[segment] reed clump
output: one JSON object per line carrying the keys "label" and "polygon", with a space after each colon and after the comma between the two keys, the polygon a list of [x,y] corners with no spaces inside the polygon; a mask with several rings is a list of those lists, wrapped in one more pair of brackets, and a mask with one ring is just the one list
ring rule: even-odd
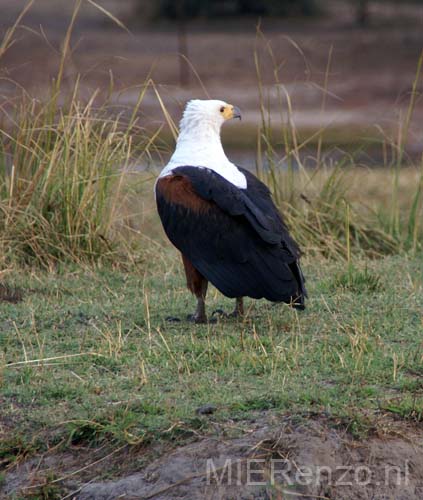
{"label": "reed clump", "polygon": [[[325,128],[317,130],[304,139],[295,126],[291,99],[279,75],[282,65],[277,59],[269,42],[258,27],[256,44],[263,43],[268,57],[273,65],[274,83],[271,87],[263,85],[262,74],[262,60],[256,46],[255,61],[260,101],[261,120],[257,136],[257,173],[269,186],[276,202],[282,209],[293,234],[307,253],[315,253],[334,258],[350,259],[353,252],[372,258],[385,255],[410,251],[416,253],[423,247],[423,159],[416,165],[406,157],[406,149],[412,116],[416,105],[423,62],[423,52],[418,62],[407,111],[398,124],[399,132],[392,139],[379,127],[380,138],[376,145],[374,133],[372,137],[373,146],[381,147],[383,161],[376,170],[383,175],[369,176],[369,169],[364,169],[355,161],[354,152],[337,152],[338,160],[326,159],[323,153]],[[325,108],[331,60],[330,51],[322,93],[322,112]],[[303,152],[311,143],[315,148],[312,168],[306,167]],[[399,180],[406,177],[413,181],[404,194]],[[271,92],[276,92],[278,104],[277,109],[270,105],[269,88]],[[362,193],[357,197],[353,188],[358,182]],[[290,42],[300,51],[295,42]],[[378,197],[373,196],[376,190]]]}
{"label": "reed clump", "polygon": [[[5,97],[0,104],[3,112],[0,118],[0,261],[36,264],[49,267],[60,261],[93,261],[115,257],[117,251],[115,221],[121,204],[125,175],[131,161],[139,154],[148,154],[152,143],[151,138],[139,125],[137,116],[149,81],[142,85],[137,103],[131,110],[111,108],[112,84],[108,90],[108,95],[101,95],[97,89],[88,97],[82,95],[79,75],[75,79],[71,91],[62,89],[63,76],[70,49],[70,38],[81,3],[80,0],[75,3],[75,9],[62,46],[62,54],[56,78],[52,82],[46,97],[42,101],[34,98],[24,91],[12,98]],[[6,52],[13,40],[13,32],[32,2],[29,2],[17,22],[6,34],[0,46],[0,56]]]}
{"label": "reed clump", "polygon": [[79,100],[76,91],[66,108],[57,106],[54,95],[46,105],[24,96],[8,116],[13,116],[12,122],[0,128],[1,139],[0,160],[0,252],[3,258],[27,262],[35,260],[44,265],[65,259],[96,259],[113,251],[113,242],[109,238],[114,210],[119,199],[122,172],[131,157],[131,127],[124,129],[119,118],[100,119],[101,111],[94,108],[94,96],[86,104]]}

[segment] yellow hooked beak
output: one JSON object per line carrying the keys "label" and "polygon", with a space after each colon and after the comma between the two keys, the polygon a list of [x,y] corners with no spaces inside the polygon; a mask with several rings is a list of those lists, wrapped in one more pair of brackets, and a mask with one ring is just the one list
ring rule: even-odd
{"label": "yellow hooked beak", "polygon": [[241,120],[241,112],[239,108],[235,106],[229,104],[225,106],[222,106],[221,111],[222,114],[226,121],[227,120],[237,118]]}

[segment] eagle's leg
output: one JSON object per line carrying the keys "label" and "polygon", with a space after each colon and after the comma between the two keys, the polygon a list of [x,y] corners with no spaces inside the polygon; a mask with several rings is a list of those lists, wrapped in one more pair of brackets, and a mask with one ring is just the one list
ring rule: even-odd
{"label": "eagle's leg", "polygon": [[188,289],[197,297],[197,306],[194,314],[187,317],[195,323],[207,323],[207,318],[205,308],[205,300],[207,292],[208,282],[206,278],[200,273],[184,255],[182,255],[183,262],[185,271]]}
{"label": "eagle's leg", "polygon": [[244,315],[244,310],[243,297],[237,297],[236,300],[235,308],[233,312],[231,314],[232,317],[241,317],[241,319]]}

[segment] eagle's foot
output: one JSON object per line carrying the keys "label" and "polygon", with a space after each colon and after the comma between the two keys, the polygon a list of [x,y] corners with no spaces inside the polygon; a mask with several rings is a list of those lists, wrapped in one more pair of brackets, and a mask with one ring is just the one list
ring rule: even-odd
{"label": "eagle's foot", "polygon": [[187,320],[196,324],[204,324],[208,323],[217,322],[212,320],[210,321],[207,319],[205,303],[204,296],[205,298],[205,289],[201,294],[197,295],[197,305],[195,313],[187,316]]}
{"label": "eagle's foot", "polygon": [[227,314],[223,309],[219,308],[220,309],[217,309],[212,312],[212,316],[221,316],[226,317],[227,315]]}
{"label": "eagle's foot", "polygon": [[238,318],[242,317],[242,314],[237,310],[239,309],[234,309],[232,312],[228,313],[224,311],[225,310],[219,308],[213,311],[212,316],[217,316],[223,318],[229,318],[227,319],[234,318]]}
{"label": "eagle's foot", "polygon": [[207,323],[207,317],[204,315],[193,314],[189,314],[188,316],[187,314],[187,320],[196,324],[202,324]]}
{"label": "eagle's foot", "polygon": [[199,324],[216,323],[216,319],[212,318],[208,319],[206,315],[190,314],[187,316],[187,320],[195,324]]}
{"label": "eagle's foot", "polygon": [[179,322],[182,320],[178,317],[170,316],[168,316],[164,319],[168,322],[175,323],[175,322]]}
{"label": "eagle's foot", "polygon": [[224,310],[220,309],[216,309],[212,314],[212,316],[217,315],[221,317],[228,318],[242,318],[244,315],[243,299],[241,298],[237,298],[236,301],[235,309],[230,313],[226,313]]}

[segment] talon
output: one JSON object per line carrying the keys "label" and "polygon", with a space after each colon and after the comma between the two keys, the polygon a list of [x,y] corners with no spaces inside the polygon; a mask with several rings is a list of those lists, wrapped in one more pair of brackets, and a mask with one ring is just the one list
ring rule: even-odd
{"label": "talon", "polygon": [[170,322],[179,322],[181,321],[180,318],[171,316],[167,316],[165,319],[165,321]]}
{"label": "talon", "polygon": [[222,309],[217,309],[213,311],[212,316],[217,315],[227,316],[226,315],[226,314],[224,310]]}
{"label": "talon", "polygon": [[221,309],[217,309],[212,313],[212,317],[216,315],[217,315],[224,318],[237,318],[242,317],[238,309],[236,309],[230,313],[228,313]]}
{"label": "talon", "polygon": [[187,320],[196,324],[203,324],[207,323],[207,317],[205,316],[201,316],[194,314],[191,314],[187,315]]}
{"label": "talon", "polygon": [[215,324],[217,323],[217,319],[212,317],[210,318],[205,317],[207,316],[198,316],[194,314],[191,314],[187,316],[187,320],[195,324]]}

